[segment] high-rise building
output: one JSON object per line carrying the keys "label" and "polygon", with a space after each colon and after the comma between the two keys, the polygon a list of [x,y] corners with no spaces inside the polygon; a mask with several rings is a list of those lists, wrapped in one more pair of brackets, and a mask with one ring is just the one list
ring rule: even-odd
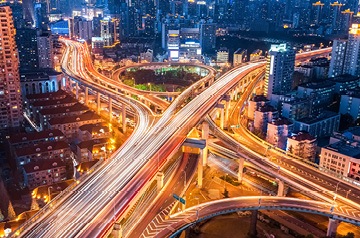
{"label": "high-rise building", "polygon": [[38,68],[39,65],[38,58],[37,33],[37,29],[27,28],[21,28],[16,30],[16,43],[18,47],[19,58],[20,64],[20,68],[23,70],[28,70]]}
{"label": "high-rise building", "polygon": [[50,32],[43,32],[39,34],[37,38],[38,52],[39,64],[39,68],[53,68],[54,61],[53,56],[53,45],[52,36]]}
{"label": "high-rise building", "polygon": [[345,55],[343,74],[349,74],[355,76],[360,77],[360,24],[352,24],[352,27],[350,28],[348,40]]}
{"label": "high-rise building", "polygon": [[295,56],[295,51],[287,46],[286,44],[282,44],[278,45],[272,45],[269,51],[267,65],[266,69],[265,84],[265,88],[264,92],[266,97],[272,101],[273,95],[283,95],[290,92],[292,88],[292,78],[294,70]]}
{"label": "high-rise building", "polygon": [[105,44],[105,46],[109,46],[113,44],[119,40],[119,35],[118,37],[119,31],[119,20],[115,18],[110,18],[106,17],[102,19],[104,20],[99,21],[101,22],[101,36],[104,40]]}
{"label": "high-rise building", "polygon": [[334,40],[332,48],[332,55],[329,70],[328,76],[331,77],[335,77],[341,75],[343,72],[343,68],[345,56],[345,53],[347,42],[346,40]]}
{"label": "high-rise building", "polygon": [[3,47],[0,51],[0,66],[2,69],[0,72],[0,113],[0,129],[5,129],[11,127],[20,127],[22,120],[22,103],[20,89],[19,63],[18,54],[15,38],[15,30],[13,22],[11,7],[5,6],[0,8],[0,20],[2,23],[0,27],[2,35],[0,39],[0,45]]}
{"label": "high-rise building", "polygon": [[360,77],[360,24],[352,24],[352,27],[350,28],[348,40],[335,40],[333,45],[332,52],[332,56],[330,64],[329,72],[328,77],[334,77],[338,76],[342,74],[349,74],[355,76]]}
{"label": "high-rise building", "polygon": [[214,23],[204,23],[200,24],[200,43],[203,51],[206,52],[210,51],[215,49],[216,45],[216,24]]}

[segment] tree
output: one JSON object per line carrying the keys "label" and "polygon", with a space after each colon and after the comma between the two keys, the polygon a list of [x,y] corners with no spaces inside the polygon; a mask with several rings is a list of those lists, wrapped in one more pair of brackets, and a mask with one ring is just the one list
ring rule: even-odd
{"label": "tree", "polygon": [[347,235],[344,236],[344,238],[355,238],[355,234],[351,232],[348,232]]}

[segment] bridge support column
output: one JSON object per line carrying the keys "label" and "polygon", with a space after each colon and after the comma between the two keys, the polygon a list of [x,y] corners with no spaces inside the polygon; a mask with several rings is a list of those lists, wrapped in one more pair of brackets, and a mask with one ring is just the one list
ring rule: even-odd
{"label": "bridge support column", "polygon": [[257,224],[257,220],[258,210],[253,210],[251,215],[250,228],[248,234],[250,238],[256,238],[257,236],[257,228],[256,230]]}
{"label": "bridge support column", "polygon": [[160,192],[164,185],[164,173],[159,171],[157,174],[156,178],[157,182],[157,193],[161,193]]}
{"label": "bridge support column", "polygon": [[116,222],[117,223],[114,223],[113,229],[111,233],[114,238],[122,238],[123,236],[122,232],[123,233],[122,225],[120,223]]}
{"label": "bridge support column", "polygon": [[112,112],[112,97],[111,99],[109,95],[108,101],[109,99],[109,106],[108,104],[109,110],[109,121],[111,122],[113,117]]}
{"label": "bridge support column", "polygon": [[84,102],[85,100],[85,105],[88,105],[89,101],[89,91],[88,87],[85,87],[85,97]]}
{"label": "bridge support column", "polygon": [[198,188],[202,188],[203,182],[203,164],[201,159],[199,159],[198,164]]}
{"label": "bridge support column", "polygon": [[122,117],[121,115],[122,121],[122,132],[125,133],[126,133],[126,105],[124,104],[122,104]]}
{"label": "bridge support column", "polygon": [[101,108],[101,102],[100,97],[101,99],[101,95],[98,91],[97,96],[97,113],[100,114]]}
{"label": "bridge support column", "polygon": [[216,107],[220,109],[220,128],[223,129],[224,129],[224,115],[225,117],[224,112],[224,104],[217,104],[217,105]]}
{"label": "bridge support column", "polygon": [[202,162],[203,166],[205,166],[207,165],[208,157],[208,151],[207,142],[209,135],[209,125],[208,123],[204,121],[202,124],[202,139],[206,140],[206,145],[204,149],[202,149]]}
{"label": "bridge support column", "polygon": [[227,128],[228,124],[229,117],[230,101],[230,96],[228,95],[224,95],[226,96],[225,111],[225,125]]}
{"label": "bridge support column", "polygon": [[339,221],[331,218],[329,218],[328,229],[327,227],[327,232],[326,236],[328,237],[335,238],[336,236],[336,231],[339,224]]}
{"label": "bridge support column", "polygon": [[239,164],[238,171],[238,182],[241,183],[242,183],[243,176],[244,162],[244,158],[242,157],[241,156],[238,160],[238,166]]}
{"label": "bridge support column", "polygon": [[278,187],[277,196],[282,197],[284,196],[284,181],[277,179]]}
{"label": "bridge support column", "polygon": [[75,82],[75,89],[76,95],[75,93],[76,96],[77,101],[79,98],[79,83],[77,82]]}

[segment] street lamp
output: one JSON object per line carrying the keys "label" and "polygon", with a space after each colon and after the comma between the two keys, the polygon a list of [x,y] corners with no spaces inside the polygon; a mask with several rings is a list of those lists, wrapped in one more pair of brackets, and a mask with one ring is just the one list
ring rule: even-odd
{"label": "street lamp", "polygon": [[338,187],[341,182],[342,181],[339,181],[336,186],[335,194],[337,194]]}
{"label": "street lamp", "polygon": [[150,92],[151,90],[151,83],[148,83],[149,89]]}

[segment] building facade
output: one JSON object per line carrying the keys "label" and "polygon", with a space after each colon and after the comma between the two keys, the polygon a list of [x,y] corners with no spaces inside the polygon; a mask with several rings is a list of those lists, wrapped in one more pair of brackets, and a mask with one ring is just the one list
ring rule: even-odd
{"label": "building facade", "polygon": [[0,87],[0,130],[12,127],[18,127],[21,125],[23,117],[22,112],[22,101],[20,89],[19,61],[17,48],[15,40],[15,30],[13,22],[11,7],[5,6],[0,8],[0,19],[2,23],[0,26],[2,37],[0,37],[0,43],[1,47],[0,54],[0,66],[2,69],[0,72],[0,80],[1,78]]}

